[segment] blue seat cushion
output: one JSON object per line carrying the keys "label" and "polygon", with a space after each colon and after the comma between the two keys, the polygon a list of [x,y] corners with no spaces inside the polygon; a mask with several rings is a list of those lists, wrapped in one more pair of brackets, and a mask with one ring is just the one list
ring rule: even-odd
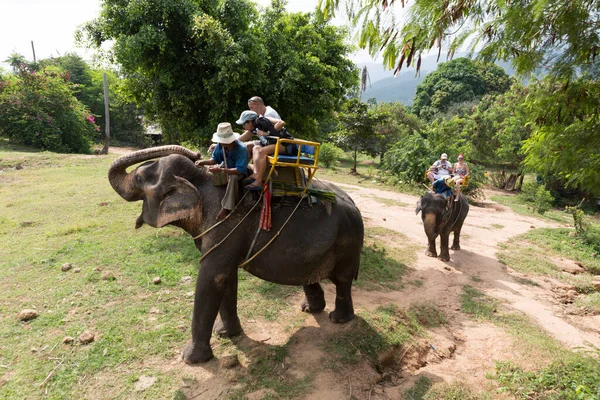
{"label": "blue seat cushion", "polygon": [[[295,163],[298,157],[296,156],[283,155],[279,155],[278,157],[278,161],[280,162],[291,163]],[[305,157],[301,156],[300,159],[300,164],[309,165],[313,165],[315,160],[308,157]]]}

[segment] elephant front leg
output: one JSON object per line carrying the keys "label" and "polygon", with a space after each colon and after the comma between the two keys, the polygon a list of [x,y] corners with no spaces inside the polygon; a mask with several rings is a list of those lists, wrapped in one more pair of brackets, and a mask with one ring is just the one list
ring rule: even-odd
{"label": "elephant front leg", "polygon": [[319,283],[314,283],[316,284],[304,285],[303,288],[306,296],[305,300],[301,305],[302,311],[310,313],[316,313],[320,312],[324,310],[326,304],[324,295],[324,291]]}
{"label": "elephant front leg", "polygon": [[224,291],[222,286],[225,281],[225,276],[210,277],[202,273],[203,267],[201,267],[197,281],[192,322],[192,341],[187,344],[182,353],[182,357],[185,362],[189,364],[201,363],[209,361],[213,357],[213,353],[210,344],[213,326],[222,301]]}
{"label": "elephant front leg", "polygon": [[243,332],[239,318],[237,314],[237,291],[238,285],[237,270],[235,276],[231,277],[226,284],[223,297],[219,311],[220,319],[217,320],[215,324],[214,330],[219,336],[230,337],[237,336]]}
{"label": "elephant front leg", "polygon": [[435,244],[436,236],[430,237],[428,235],[428,247],[425,253],[425,255],[429,256],[430,257],[437,257],[437,253]]}
{"label": "elephant front leg", "polygon": [[335,323],[344,323],[354,319],[354,312],[351,292],[352,280],[348,281],[341,281],[336,279],[331,281],[336,285],[336,293],[335,308],[329,315],[330,320]]}
{"label": "elephant front leg", "polygon": [[449,251],[448,247],[449,241],[449,232],[445,232],[440,235],[440,248],[441,246],[440,253],[438,259],[442,261],[450,261]]}

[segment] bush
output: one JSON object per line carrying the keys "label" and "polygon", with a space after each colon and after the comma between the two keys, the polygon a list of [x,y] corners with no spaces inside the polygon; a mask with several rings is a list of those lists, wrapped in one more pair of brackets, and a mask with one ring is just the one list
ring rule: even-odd
{"label": "bush", "polygon": [[324,143],[320,146],[319,155],[319,161],[321,161],[326,168],[332,167],[344,154],[342,149],[332,144],[328,143]]}
{"label": "bush", "polygon": [[58,152],[90,153],[94,136],[99,128],[95,123],[94,118],[82,103],[73,96],[72,84],[68,80],[66,74],[61,72],[55,67],[48,67],[40,71],[30,71],[25,65],[17,76],[6,79],[0,80],[0,134],[9,138],[13,143],[27,145],[46,150]]}
{"label": "bush", "polygon": [[384,159],[383,168],[390,171],[393,174],[397,176],[402,180],[416,182],[423,182],[424,177],[424,173],[438,156],[434,155],[430,150],[427,141],[418,134],[412,134],[409,137],[393,146],[385,155]]}
{"label": "bush", "polygon": [[529,208],[542,215],[547,211],[551,209],[554,199],[549,190],[546,190],[544,186],[535,182],[526,182],[523,185],[522,191],[519,195],[520,199],[525,202]]}

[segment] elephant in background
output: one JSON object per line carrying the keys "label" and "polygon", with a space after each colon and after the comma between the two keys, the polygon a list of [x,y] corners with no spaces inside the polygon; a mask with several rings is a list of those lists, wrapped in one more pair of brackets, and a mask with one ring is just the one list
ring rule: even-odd
{"label": "elephant in background", "polygon": [[[460,196],[458,201],[449,201],[450,205],[447,209],[447,199],[442,195],[429,192],[423,195],[417,203],[416,214],[421,211],[425,232],[428,238],[428,248],[425,254],[431,257],[437,257],[443,261],[450,261],[448,245],[450,232],[454,233],[453,243],[451,249],[456,250],[460,250],[460,233],[465,219],[469,210],[469,205],[464,195]],[[440,253],[438,257],[435,242],[438,235],[440,236]]]}
{"label": "elephant in background", "polygon": [[[260,207],[256,207],[237,229],[233,229],[252,207],[244,202],[221,224],[200,238],[197,237],[214,224],[226,188],[214,186],[206,169],[194,166],[194,162],[201,155],[179,146],[163,146],[138,151],[120,157],[113,162],[108,173],[110,183],[116,192],[127,201],[142,201],[142,211],[135,224],[136,229],[145,224],[158,228],[168,225],[176,226],[186,231],[194,238],[196,246],[204,256],[201,260],[196,286],[192,324],[192,340],[184,348],[182,356],[186,363],[206,362],[214,356],[209,342],[214,328],[220,335],[231,336],[241,334],[242,328],[237,313],[238,266],[243,263],[252,246],[259,221]],[[313,187],[335,192],[337,202],[326,206],[323,202],[299,207],[274,242],[243,268],[255,276],[271,282],[288,285],[303,285],[306,299],[301,306],[303,311],[317,313],[325,309],[324,292],[319,282],[328,278],[336,287],[335,309],[328,315],[333,322],[344,323],[354,318],[351,289],[353,281],[357,279],[364,234],[363,220],[359,211],[349,196],[337,187],[316,182]],[[258,237],[253,254],[272,238],[292,212],[293,207],[283,206],[272,213],[272,231],[262,231]],[[231,236],[217,247],[212,248],[231,232]],[[126,168],[142,162],[144,162],[128,173]],[[221,319],[215,324],[218,313]]]}

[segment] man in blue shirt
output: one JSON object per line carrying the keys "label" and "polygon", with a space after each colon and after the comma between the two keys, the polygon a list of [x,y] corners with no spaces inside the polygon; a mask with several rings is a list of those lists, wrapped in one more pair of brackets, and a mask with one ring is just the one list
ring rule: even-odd
{"label": "man in blue shirt", "polygon": [[226,191],[221,203],[222,208],[217,216],[217,220],[222,220],[228,215],[235,206],[237,200],[238,186],[238,181],[246,176],[247,172],[248,156],[245,144],[238,140],[239,134],[233,132],[231,124],[227,123],[219,123],[217,130],[213,135],[212,141],[217,144],[212,154],[211,159],[205,160],[199,160],[194,163],[198,166],[208,165],[210,172],[214,174],[223,173],[227,176],[227,186]]}

